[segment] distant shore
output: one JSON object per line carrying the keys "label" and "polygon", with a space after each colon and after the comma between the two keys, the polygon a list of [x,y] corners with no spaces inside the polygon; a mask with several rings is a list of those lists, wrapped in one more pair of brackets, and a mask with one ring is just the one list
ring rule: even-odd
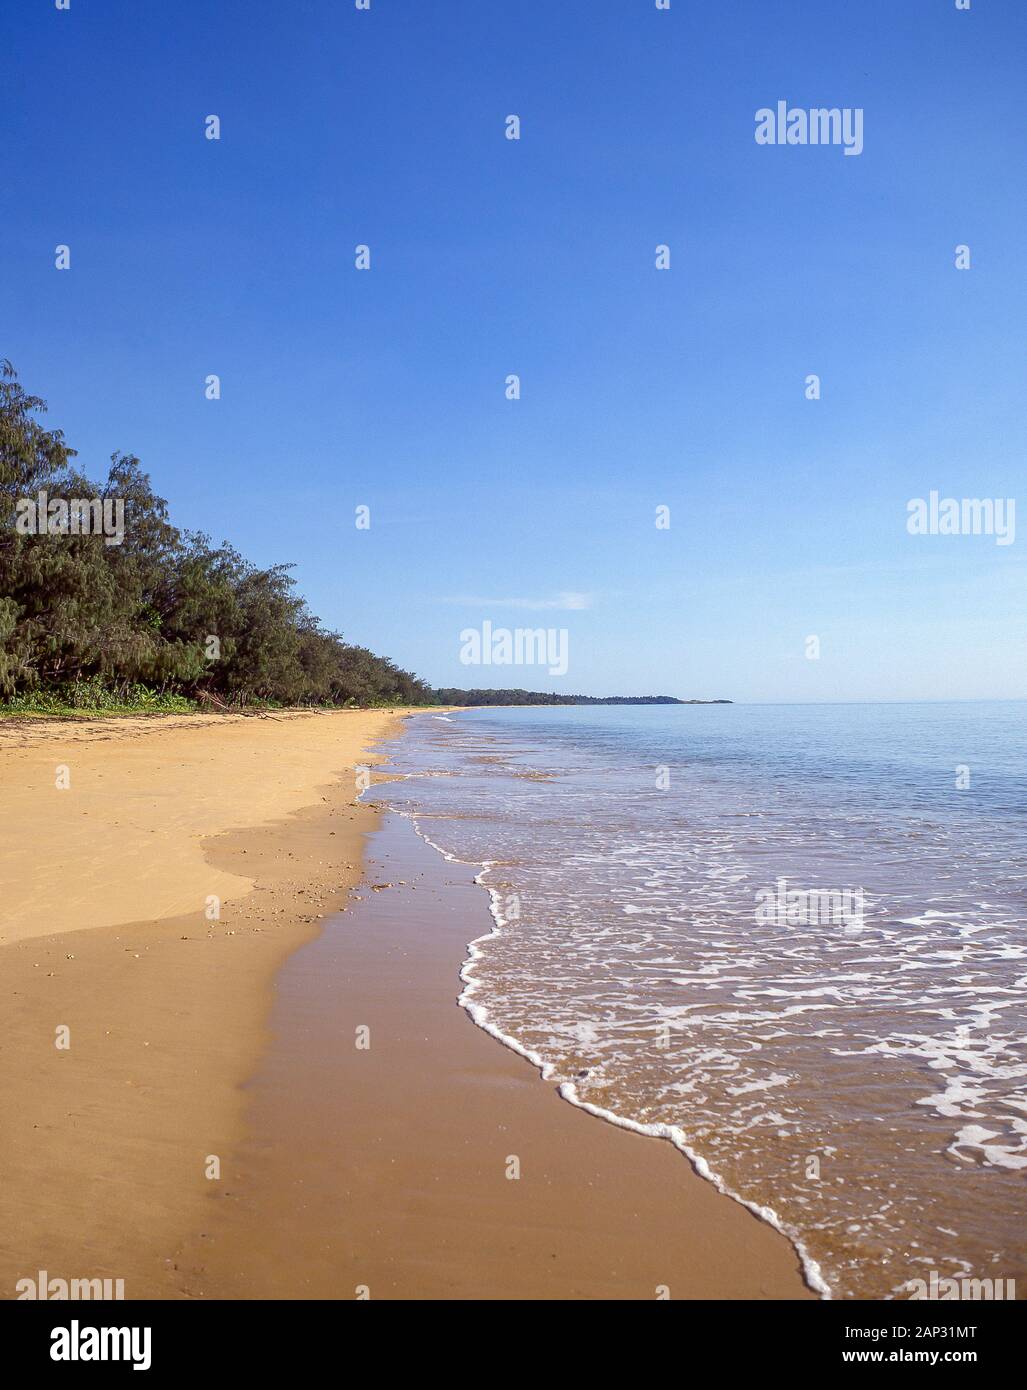
{"label": "distant shore", "polygon": [[[7,1025],[0,1053],[0,1105],[8,1118],[0,1135],[0,1297],[15,1298],[17,1281],[36,1277],[124,1279],[126,1297],[355,1297],[361,1268],[373,1263],[381,1297],[658,1297],[646,1281],[660,1273],[672,1296],[808,1297],[788,1242],[698,1179],[669,1145],[621,1132],[565,1105],[524,1063],[477,1029],[455,1004],[467,924],[393,893],[360,893],[345,927],[373,907],[378,931],[330,932],[280,970],[363,878],[363,839],[379,823],[376,809],[356,803],[355,769],[377,760],[370,746],[399,732],[401,710],[205,716],[0,724],[0,794],[7,832],[0,852],[8,891],[0,937]],[[521,1145],[530,1181],[476,1184],[473,1156],[489,1132],[500,1164]],[[270,1005],[312,970],[330,1005],[316,1022]],[[345,997],[362,1024],[374,1019],[373,1065],[336,1087],[359,1054],[338,1012]],[[354,1150],[353,1135],[394,1134],[398,1150]],[[437,1046],[389,1049],[389,1036],[418,1038],[428,1031]],[[325,1211],[335,1213],[334,1246],[321,1239]],[[483,894],[464,895],[468,913],[483,910]],[[441,1229],[424,1215],[448,1213]]]}

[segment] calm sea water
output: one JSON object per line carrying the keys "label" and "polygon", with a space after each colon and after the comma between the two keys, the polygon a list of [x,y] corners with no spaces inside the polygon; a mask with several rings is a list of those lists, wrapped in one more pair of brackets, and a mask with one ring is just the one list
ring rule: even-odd
{"label": "calm sea water", "polygon": [[[466,973],[468,1003],[478,1020],[534,1056],[574,1099],[630,1123],[672,1135],[714,1180],[779,1224],[803,1251],[811,1280],[835,1296],[908,1297],[907,1281],[931,1276],[1016,1279],[1021,1298],[1027,1286],[1027,703],[836,706],[587,707],[480,711],[417,718],[395,754],[395,770],[409,775],[381,791],[438,849],[483,869],[498,929],[476,944]],[[835,893],[818,901],[780,894]]]}

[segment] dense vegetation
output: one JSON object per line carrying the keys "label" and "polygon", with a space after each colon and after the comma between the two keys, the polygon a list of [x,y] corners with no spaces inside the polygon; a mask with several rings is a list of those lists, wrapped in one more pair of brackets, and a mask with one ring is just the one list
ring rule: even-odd
{"label": "dense vegetation", "polygon": [[[8,710],[182,708],[194,702],[233,707],[256,703],[336,705],[432,702],[429,686],[390,662],[324,628],[295,593],[289,566],[255,567],[227,542],[216,545],[204,534],[181,531],[169,523],[167,502],[155,494],[136,457],[114,453],[106,479],[92,481],[77,471],[62,432],[44,429],[39,420],[46,403],[25,393],[8,361],[0,364],[0,697]],[[40,490],[59,498],[125,498],[123,543],[109,544],[98,534],[29,534],[17,529],[19,499],[36,497]]]}
{"label": "dense vegetation", "polygon": [[[512,690],[430,689],[423,681],[322,626],[296,594],[287,564],[259,569],[225,541],[215,546],[207,535],[179,530],[168,521],[168,504],[154,492],[136,457],[115,452],[104,480],[89,480],[72,462],[76,455],[60,431],[42,427],[45,402],[24,392],[9,361],[0,362],[0,712],[64,714],[82,711],[174,711],[202,706],[232,708],[256,705],[486,705],[681,704],[675,697],[595,697]],[[68,523],[61,532],[33,533],[23,520],[24,501],[43,492],[53,499],[124,499],[124,526],[118,541]]]}

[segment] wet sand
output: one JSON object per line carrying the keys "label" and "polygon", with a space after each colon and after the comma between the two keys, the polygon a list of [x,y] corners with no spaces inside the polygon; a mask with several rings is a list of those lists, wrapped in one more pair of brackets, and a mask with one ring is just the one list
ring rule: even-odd
{"label": "wet sand", "polygon": [[[359,888],[362,838],[378,823],[375,809],[355,805],[352,769],[369,741],[399,729],[384,712],[343,713],[268,720],[98,721],[87,728],[0,728],[6,880],[14,883],[0,954],[6,1028],[0,1041],[0,1296],[15,1297],[15,1282],[45,1268],[53,1277],[120,1277],[130,1298],[604,1298],[809,1297],[785,1239],[699,1179],[671,1145],[617,1129],[565,1104],[529,1064],[478,1029],[455,1003],[467,941],[488,927],[486,896],[463,867],[445,864],[396,816],[371,841],[366,886]],[[55,762],[71,765],[72,789],[54,790]],[[222,896],[221,920],[206,920],[206,895]],[[60,1026],[70,1029],[70,1048],[54,1047]],[[321,931],[319,918],[348,903]]]}
{"label": "wet sand", "polygon": [[491,927],[486,895],[466,866],[449,864],[419,839],[406,819],[390,814],[369,841],[368,879],[345,913],[330,920],[317,940],[294,954],[277,978],[272,1044],[247,1090],[250,1133],[226,1179],[232,1197],[211,1196],[205,1233],[178,1252],[181,1291],[192,1296],[351,1298],[523,1299],[789,1298],[807,1296],[792,1248],[783,1238],[697,1176],[672,1145],[615,1127],[565,1103],[531,1065],[478,1028],[456,1003],[467,940]]}

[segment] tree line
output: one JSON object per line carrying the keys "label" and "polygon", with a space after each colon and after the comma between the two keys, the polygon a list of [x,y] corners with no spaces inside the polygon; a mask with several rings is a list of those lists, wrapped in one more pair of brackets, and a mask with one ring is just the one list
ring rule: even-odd
{"label": "tree line", "polygon": [[526,691],[522,689],[473,689],[441,688],[434,691],[438,704],[464,706],[561,705],[658,705],[692,703],[731,703],[728,701],[684,701],[672,696],[599,697]]}
{"label": "tree line", "polygon": [[[93,692],[99,704],[112,694],[128,703],[141,690],[230,708],[257,703],[337,706],[435,702],[430,686],[391,662],[323,627],[296,592],[289,565],[256,566],[232,546],[171,525],[167,502],[155,493],[137,457],[115,452],[105,479],[91,480],[78,470],[62,431],[44,428],[45,401],[25,393],[9,361],[0,362],[0,697],[9,701],[49,692],[82,704],[82,691]],[[84,529],[81,518],[67,512],[67,499],[110,501],[124,500],[122,539]]]}

